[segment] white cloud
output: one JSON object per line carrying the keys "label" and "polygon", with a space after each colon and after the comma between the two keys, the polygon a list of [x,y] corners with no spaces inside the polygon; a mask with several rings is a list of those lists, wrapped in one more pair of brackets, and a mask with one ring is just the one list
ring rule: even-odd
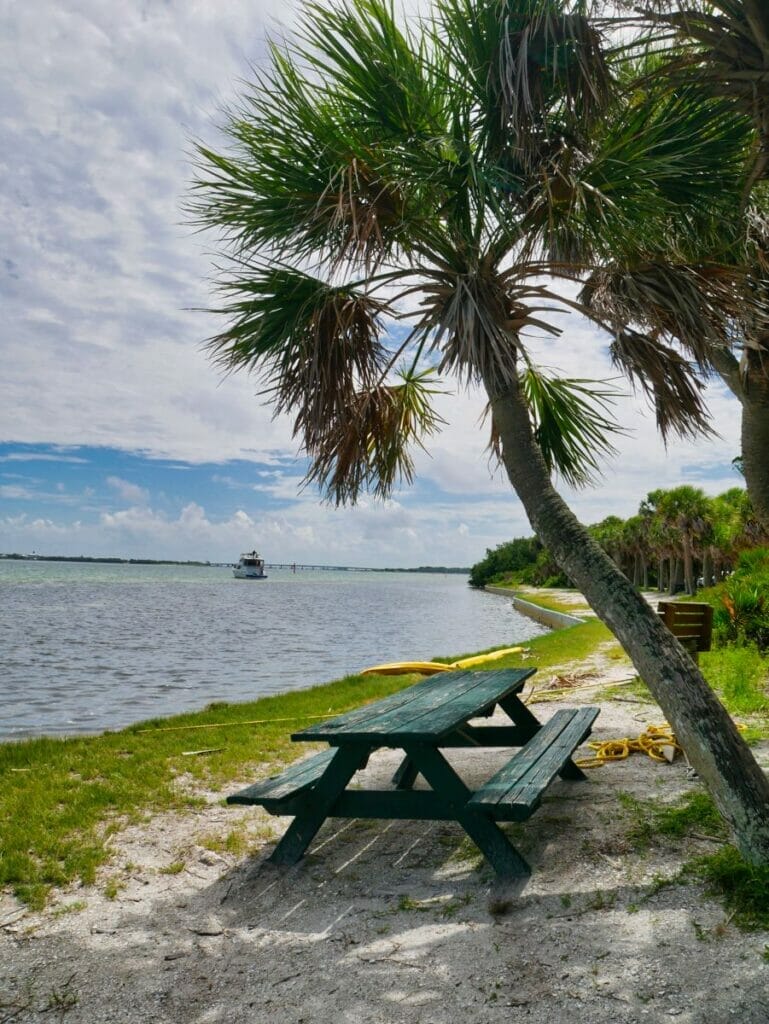
{"label": "white cloud", "polygon": [[119,497],[123,500],[140,504],[145,504],[149,496],[147,490],[131,482],[115,476],[108,476],[106,482],[110,488],[116,491]]}

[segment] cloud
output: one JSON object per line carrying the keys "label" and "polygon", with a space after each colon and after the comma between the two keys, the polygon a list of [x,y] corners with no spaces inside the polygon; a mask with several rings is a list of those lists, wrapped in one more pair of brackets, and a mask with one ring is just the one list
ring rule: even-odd
{"label": "cloud", "polygon": [[80,457],[55,454],[37,453],[13,452],[0,456],[0,462],[31,462],[35,461],[46,462],[57,462],[75,464],[87,464],[87,460]]}
{"label": "cloud", "polygon": [[119,497],[123,500],[137,504],[145,504],[149,496],[147,490],[131,482],[115,476],[108,476],[106,482],[110,488],[116,491]]}

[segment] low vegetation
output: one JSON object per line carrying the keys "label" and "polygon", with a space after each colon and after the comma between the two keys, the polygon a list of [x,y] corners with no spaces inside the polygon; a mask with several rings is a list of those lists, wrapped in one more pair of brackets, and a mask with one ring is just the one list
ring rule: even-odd
{"label": "low vegetation", "polygon": [[107,858],[107,839],[114,831],[153,812],[191,807],[202,803],[196,792],[203,787],[216,789],[235,779],[248,779],[257,767],[285,763],[309,752],[303,745],[290,743],[290,734],[322,716],[338,714],[367,700],[375,700],[413,681],[416,677],[350,677],[334,683],[242,704],[215,704],[201,712],[145,722],[121,731],[67,739],[42,738],[0,745],[0,882],[31,906],[42,906],[50,888],[75,881],[94,882],[97,869]]}

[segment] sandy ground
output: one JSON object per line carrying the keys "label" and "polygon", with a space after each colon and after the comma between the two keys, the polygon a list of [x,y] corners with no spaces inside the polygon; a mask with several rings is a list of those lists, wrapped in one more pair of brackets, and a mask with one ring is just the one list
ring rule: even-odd
{"label": "sandy ground", "polygon": [[[288,820],[270,817],[259,809],[227,808],[213,792],[206,807],[184,815],[159,816],[114,837],[114,859],[96,886],[58,893],[44,914],[26,913],[8,896],[0,898],[0,1022],[239,1024],[243,1022],[430,1024],[459,1021],[603,1024],[665,1021],[769,1023],[769,934],[738,932],[721,906],[692,885],[659,886],[656,880],[674,876],[685,857],[717,848],[707,836],[635,853],[626,837],[634,816],[619,802],[619,793],[670,801],[697,785],[682,760],[666,766],[636,754],[625,762],[591,771],[587,782],[554,782],[540,810],[523,826],[510,826],[510,834],[535,870],[521,890],[500,889],[459,827],[448,823],[328,821],[300,865],[278,870],[265,860]],[[626,700],[604,702],[594,733],[596,739],[635,734],[661,718],[656,708]],[[505,753],[459,751],[449,756],[469,780],[486,778]],[[383,751],[373,758],[360,783],[385,783],[399,760],[395,752]],[[251,852],[235,855],[209,849],[240,823],[249,831]],[[560,705],[549,703],[533,707],[543,721]],[[563,703],[590,703],[590,692],[580,690]],[[104,889],[111,879],[123,886],[111,900]],[[602,670],[627,676],[626,667]],[[766,764],[769,748],[757,752]]]}

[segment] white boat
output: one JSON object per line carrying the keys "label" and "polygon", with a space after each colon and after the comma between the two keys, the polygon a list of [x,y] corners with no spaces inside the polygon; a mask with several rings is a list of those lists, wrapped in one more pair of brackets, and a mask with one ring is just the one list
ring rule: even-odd
{"label": "white boat", "polygon": [[264,561],[254,549],[252,552],[241,554],[238,562],[233,570],[233,574],[236,578],[245,579],[266,579],[267,577],[264,571]]}

